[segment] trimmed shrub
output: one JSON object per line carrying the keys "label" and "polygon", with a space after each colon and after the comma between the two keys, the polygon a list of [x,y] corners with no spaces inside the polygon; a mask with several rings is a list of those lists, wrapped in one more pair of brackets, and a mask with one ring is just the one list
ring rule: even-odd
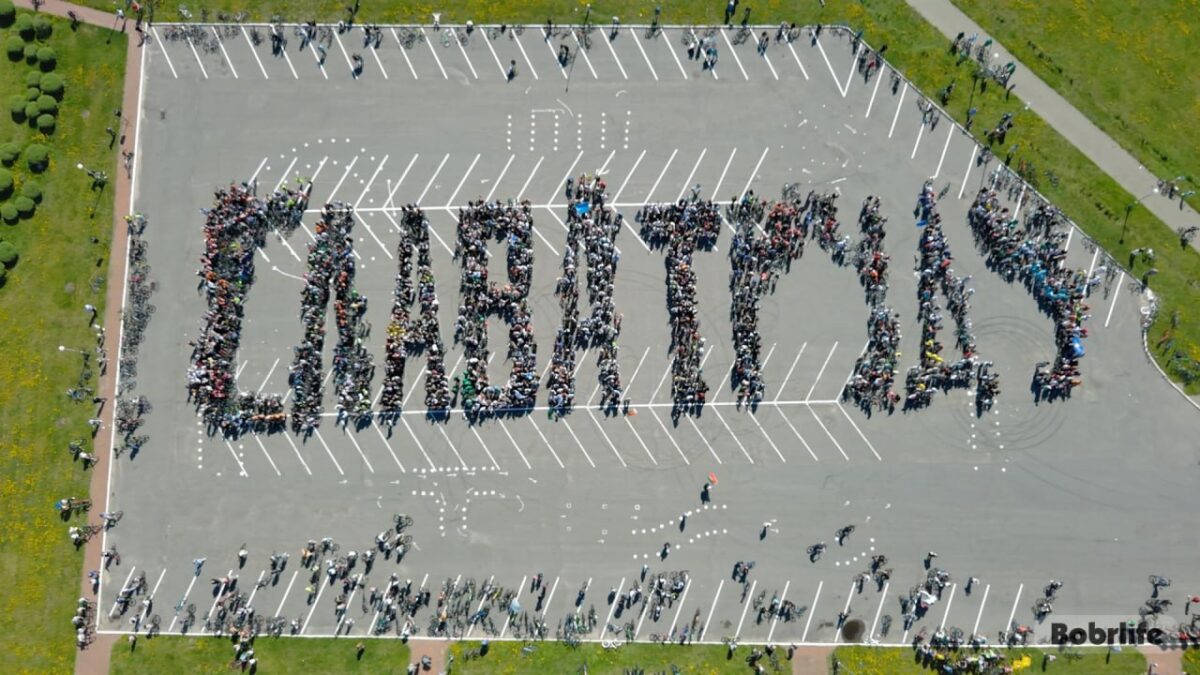
{"label": "trimmed shrub", "polygon": [[8,142],[0,146],[0,162],[5,166],[9,166],[13,165],[20,155],[21,148],[16,142]]}
{"label": "trimmed shrub", "polygon": [[17,251],[14,245],[7,241],[0,241],[0,264],[7,268],[12,266],[17,261],[18,255]]}
{"label": "trimmed shrub", "polygon": [[16,11],[13,2],[10,0],[0,0],[0,26],[5,28],[11,26],[14,22],[16,18]]}
{"label": "trimmed shrub", "polygon": [[36,87],[29,87],[26,91],[26,102],[35,102],[42,94],[40,89]]}
{"label": "trimmed shrub", "polygon": [[19,37],[14,35],[9,37],[5,40],[4,47],[9,59],[15,62],[23,58],[25,43]]}
{"label": "trimmed shrub", "polygon": [[21,95],[14,95],[9,98],[9,105],[10,113],[14,121],[19,122],[17,123],[24,121],[24,112],[27,102]]}
{"label": "trimmed shrub", "polygon": [[12,201],[18,213],[21,218],[28,218],[32,216],[36,208],[34,201],[24,196],[19,196]]}
{"label": "trimmed shrub", "polygon": [[19,218],[18,212],[15,206],[11,203],[5,203],[0,206],[0,217],[7,223],[11,225],[17,222]]}
{"label": "trimmed shrub", "polygon": [[41,113],[36,102],[30,102],[26,104],[24,115],[31,125],[35,124],[37,119]]}
{"label": "trimmed shrub", "polygon": [[21,14],[16,17],[14,24],[15,30],[26,42],[34,40],[35,34],[32,17],[27,14]]}
{"label": "trimmed shrub", "polygon": [[42,47],[37,50],[36,57],[40,67],[43,72],[47,72],[55,68],[57,56],[52,47]]}
{"label": "trimmed shrub", "polygon": [[40,87],[41,74],[36,72],[31,72],[26,75],[25,80],[25,85],[28,87]]}
{"label": "trimmed shrub", "polygon": [[56,123],[55,117],[50,114],[41,114],[36,121],[36,126],[39,131],[47,135],[51,134],[55,131]]}
{"label": "trimmed shrub", "polygon": [[46,41],[51,36],[53,29],[52,23],[45,15],[39,14],[33,18],[33,27],[36,37],[40,40]]}
{"label": "trimmed shrub", "polygon": [[35,64],[37,61],[37,55],[38,47],[34,44],[26,44],[23,50],[23,55],[26,62],[31,65]]}
{"label": "trimmed shrub", "polygon": [[60,100],[64,89],[64,82],[62,77],[55,73],[47,73],[40,75],[39,91]]}
{"label": "trimmed shrub", "polygon": [[43,196],[43,190],[39,183],[35,181],[30,180],[25,182],[21,185],[20,192],[21,195],[30,199],[37,203],[41,203]]}
{"label": "trimmed shrub", "polygon": [[58,103],[56,99],[51,96],[43,94],[36,101],[38,107],[41,114],[55,115],[58,110]]}
{"label": "trimmed shrub", "polygon": [[12,192],[14,185],[14,179],[12,173],[6,169],[0,169],[0,198],[7,198]]}
{"label": "trimmed shrub", "polygon": [[44,171],[48,168],[50,156],[49,149],[44,145],[35,143],[27,147],[24,154],[29,168],[36,173],[40,173]]}

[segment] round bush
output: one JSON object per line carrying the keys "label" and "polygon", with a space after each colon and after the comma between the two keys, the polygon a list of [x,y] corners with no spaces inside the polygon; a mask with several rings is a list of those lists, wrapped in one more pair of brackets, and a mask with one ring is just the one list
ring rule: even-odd
{"label": "round bush", "polygon": [[4,47],[6,52],[11,60],[17,61],[23,58],[25,43],[17,36],[11,36],[5,40]]}
{"label": "round bush", "polygon": [[34,124],[41,113],[36,103],[37,102],[30,102],[26,104],[24,114],[30,124]]}
{"label": "round bush", "polygon": [[42,114],[37,118],[36,125],[38,130],[43,133],[48,135],[54,132],[56,125],[56,121],[54,116],[49,114]]}
{"label": "round bush", "polygon": [[51,96],[43,94],[36,101],[38,107],[41,114],[46,114],[53,115],[57,113],[58,109],[58,103],[56,99]]}
{"label": "round bush", "polygon": [[45,145],[35,143],[30,145],[25,151],[25,158],[30,169],[36,173],[40,173],[48,167],[50,155],[49,150]]}
{"label": "round bush", "polygon": [[26,91],[25,97],[27,102],[35,102],[42,94],[40,89],[36,87],[29,87]]}
{"label": "round bush", "polygon": [[46,40],[51,36],[53,29],[52,22],[44,15],[39,14],[33,18],[33,27],[36,37],[40,40]]}
{"label": "round bush", "polygon": [[38,47],[34,44],[25,44],[23,51],[23,55],[26,62],[31,65],[37,62],[37,53]]}
{"label": "round bush", "polygon": [[20,196],[13,200],[13,203],[21,218],[28,218],[32,216],[36,207],[35,203],[30,199],[24,196]]}
{"label": "round bush", "polygon": [[0,0],[0,27],[7,27],[12,25],[16,18],[16,11],[13,2],[10,0]]}
{"label": "round bush", "polygon": [[16,262],[18,255],[16,248],[9,241],[0,241],[0,264],[6,267],[10,267]]}
{"label": "round bush", "polygon": [[6,197],[12,192],[14,185],[14,179],[12,173],[6,169],[0,169],[0,198]]}
{"label": "round bush", "polygon": [[56,65],[56,52],[50,47],[42,47],[37,50],[36,55],[37,60],[41,69],[45,72],[53,70]]}
{"label": "round bush", "polygon": [[41,74],[36,72],[31,72],[26,75],[25,80],[25,85],[28,87],[40,87]]}
{"label": "round bush", "polygon": [[43,93],[55,97],[56,99],[61,98],[64,88],[64,82],[61,76],[55,73],[48,73],[40,75],[39,89]]}
{"label": "round bush", "polygon": [[30,180],[22,183],[19,194],[32,200],[36,203],[41,203],[43,196],[43,192],[42,188],[38,182]]}
{"label": "round bush", "polygon": [[29,41],[34,40],[35,34],[32,17],[27,14],[22,14],[17,16],[14,23],[15,30],[24,40]]}
{"label": "round bush", "polygon": [[11,114],[15,122],[20,122],[24,120],[24,110],[27,102],[21,95],[14,95],[9,98],[9,106]]}
{"label": "round bush", "polygon": [[11,203],[5,203],[0,206],[0,216],[6,223],[11,224],[15,223],[19,218],[18,212],[15,206]]}
{"label": "round bush", "polygon": [[8,142],[0,146],[0,162],[5,166],[11,166],[18,158],[20,154],[21,148],[16,142]]}

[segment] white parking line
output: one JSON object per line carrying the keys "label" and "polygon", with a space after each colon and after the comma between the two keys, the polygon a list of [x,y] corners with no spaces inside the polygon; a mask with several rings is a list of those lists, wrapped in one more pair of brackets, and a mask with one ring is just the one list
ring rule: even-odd
{"label": "white parking line", "polygon": [[807,342],[804,342],[787,373],[777,392],[777,393],[772,402],[777,402],[779,399],[786,385],[793,373],[795,368],[807,345]]}
{"label": "white parking line", "polygon": [[910,159],[914,159],[921,139],[923,134],[923,131],[926,125],[923,122],[919,128],[918,135],[914,144],[914,147],[910,156]]}
{"label": "white parking line", "polygon": [[699,639],[700,642],[703,642],[706,633],[713,616],[723,586],[724,580],[721,579],[713,600],[712,604]]}
{"label": "white parking line", "polygon": [[815,409],[810,406],[808,408],[819,425],[822,428],[846,461],[849,461],[849,457],[844,451],[840,444],[829,430],[822,420],[820,418]]}
{"label": "white parking line", "polygon": [[386,162],[390,156],[385,154],[374,172],[366,184],[358,199],[354,203],[353,208],[357,209],[362,201],[368,193],[373,185],[374,182],[386,163]]}
{"label": "white parking line", "polygon": [[868,634],[868,643],[874,642],[875,631],[881,614],[882,608],[886,599],[888,591],[890,587],[890,582],[886,582],[881,594],[879,604],[871,626],[871,630]]}
{"label": "white parking line", "polygon": [[810,389],[806,395],[805,400],[809,400],[810,399],[824,372],[830,361],[832,356],[838,345],[836,340],[830,351]]}
{"label": "white parking line", "polygon": [[737,151],[736,147],[732,149],[732,150],[730,155],[714,188],[711,199],[715,200],[719,199],[719,192],[722,185],[732,162]]}
{"label": "white parking line", "polygon": [[651,188],[644,200],[647,203],[651,203],[653,195],[668,169],[676,156],[678,152],[678,148],[675,148],[664,166],[657,179]]}
{"label": "white parking line", "polygon": [[329,583],[329,579],[328,575],[322,575],[326,577],[322,581],[317,594],[305,619],[299,630],[299,634],[302,635],[306,629],[309,622],[319,603],[320,598],[323,594],[324,590]]}
{"label": "white parking line", "polygon": [[424,27],[418,27],[424,39],[422,41],[428,46],[430,51],[434,58],[444,79],[448,79],[448,76],[436,51],[433,46],[432,41],[425,32]]}
{"label": "white parking line", "polygon": [[[511,612],[506,611],[506,618],[500,635],[500,639],[504,639],[508,627],[512,617],[513,616]],[[524,586],[525,582],[529,579],[525,574],[517,590],[518,597]]]}
{"label": "white parking line", "polygon": [[[213,617],[214,612],[218,602],[222,599],[226,591],[227,585],[226,583],[222,582],[219,587],[219,591],[214,597],[209,610],[204,617],[206,621]],[[232,576],[232,570],[228,571],[227,576]],[[208,633],[207,627],[203,632]]]}
{"label": "white parking line", "polygon": [[691,583],[691,578],[690,575],[685,583],[685,587],[678,602],[678,607],[669,629],[665,635],[670,636],[673,634],[680,615],[684,606]]}
{"label": "white parking line", "polygon": [[541,614],[543,618],[552,601],[553,596],[556,590],[557,586],[559,582],[559,577],[556,576],[555,580],[549,593],[546,600],[545,604],[543,605]]}
{"label": "white parking line", "polygon": [[479,160],[482,154],[477,154],[453,192],[450,197],[446,205],[447,209],[453,204],[459,192]]}
{"label": "white parking line", "polygon": [[229,441],[226,441],[226,445],[239,467],[241,477],[248,477],[244,464],[234,449]]}
{"label": "white parking line", "polygon": [[[613,201],[617,202],[620,196],[634,173],[637,169],[646,154],[646,150],[643,149],[633,166],[618,190]],[[635,235],[637,234],[635,230]]]}
{"label": "white parking line", "polygon": [[1089,266],[1088,274],[1086,278],[1090,280],[1092,276],[1098,256],[1100,249],[1098,245],[1094,251],[1093,257]]}
{"label": "white parking line", "polygon": [[617,605],[621,603],[621,591],[624,587],[625,578],[624,576],[616,587],[617,593],[610,605],[610,609],[601,631],[600,640],[603,641],[607,633],[607,628],[611,621]]}
{"label": "white parking line", "polygon": [[357,440],[355,433],[348,433],[345,435],[349,438],[371,473],[375,473],[373,468]]}
{"label": "white parking line", "polygon": [[[715,80],[719,80],[716,70],[716,63],[714,62],[708,69],[711,74]],[[702,44],[702,42],[694,30],[690,31],[693,39],[693,43],[698,46]]]}
{"label": "white parking line", "polygon": [[882,69],[876,72],[876,84],[872,91],[872,94],[864,118],[869,118],[878,89],[883,78]]}
{"label": "white parking line", "polygon": [[532,416],[527,416],[526,418],[531,424],[545,445],[561,468],[565,469],[565,466],[536,423],[533,421]]}
{"label": "white parking line", "polygon": [[[304,459],[295,443],[289,434],[282,434],[291,446],[305,470],[307,474],[311,476],[312,474],[311,470]],[[261,443],[261,440],[258,434],[254,434],[255,438]]]}
{"label": "white parking line", "polygon": [[326,443],[318,430],[314,430],[314,433],[318,440],[324,448],[337,469],[340,475],[344,476],[345,474],[329,447]]}
{"label": "white parking line", "polygon": [[261,61],[245,27],[246,26],[242,26],[241,31],[251,52],[260,68],[260,70],[264,76],[264,79],[270,79]]}
{"label": "white parking line", "polygon": [[575,433],[566,418],[560,418],[560,420],[564,425],[587,460],[593,469],[597,467],[577,435]]}
{"label": "white parking line", "polygon": [[504,432],[528,469],[532,470],[532,467],[521,449],[520,445],[516,442],[514,438],[508,430],[506,425],[500,423],[500,427]]}
{"label": "white parking line", "polygon": [[494,469],[499,471],[500,467],[479,433],[477,427],[474,425],[469,426],[485,451],[493,465]]}
{"label": "white parking line", "polygon": [[323,203],[327,204],[334,202],[334,197],[353,169],[359,157],[356,155],[352,160],[350,164],[346,166],[343,175],[334,188],[330,195]]}
{"label": "white parking line", "polygon": [[190,36],[185,35],[185,38],[189,46],[195,57],[205,79],[209,79],[208,78],[207,72],[195,48]]}
{"label": "white parking line", "polygon": [[401,417],[401,421],[412,438],[429,465],[430,469],[435,469],[437,468],[412,428],[404,417]]}
{"label": "white parking line", "polygon": [[931,178],[935,179],[939,176],[951,138],[956,127],[953,125],[949,125],[947,136],[937,167]]}
{"label": "white parking line", "polygon": [[[449,31],[451,32],[452,38],[458,47],[469,67],[472,73],[474,79],[478,80],[478,75],[473,65],[466,52],[455,28],[450,28]],[[483,37],[486,41],[486,36]]]}
{"label": "white parking line", "polygon": [[566,68],[562,64],[550,43],[551,39],[544,28],[540,30],[545,39],[543,41],[547,48],[550,52],[554,61],[560,67],[560,72],[566,80],[568,77]]}
{"label": "white parking line", "polygon": [[154,41],[158,44],[163,55],[175,79],[179,78],[167,51],[165,44],[154,27],[151,27],[151,31],[154,36]]}
{"label": "white parking line", "polygon": [[572,31],[572,35],[577,45],[576,55],[582,55],[588,68],[592,74],[594,79],[598,79],[598,76],[592,65],[591,61],[587,54],[587,50],[583,46],[579,40],[575,31]]}
{"label": "white parking line", "polygon": [[336,30],[333,34],[341,52],[342,52],[347,66],[353,78],[357,79],[358,75],[355,71],[355,67],[351,61],[349,54],[346,50]]}
{"label": "white parking line", "polygon": [[791,52],[805,79],[808,80],[810,79],[808,74],[802,63],[799,58],[797,53],[791,43],[789,41],[788,47]]}
{"label": "white parking line", "polygon": [[698,168],[707,152],[707,148],[703,148],[696,162],[680,190],[679,194],[676,201],[683,199],[684,195],[691,184],[691,182]]}
{"label": "white parking line", "polygon": [[836,405],[850,423],[873,454],[877,460],[882,461],[880,456],[856,423],[842,406],[840,401],[836,401]]}
{"label": "white parking line", "polygon": [[451,448],[459,462],[461,468],[466,469],[468,466],[462,457],[457,448],[451,440],[442,425],[437,425],[437,427],[444,439]]}
{"label": "white parking line", "polygon": [[[848,610],[854,595],[854,590],[857,582],[853,582],[848,593],[847,599],[843,610],[843,614],[848,614]],[[840,638],[843,627],[839,625],[836,631],[834,641],[836,643],[840,642]]]}
{"label": "white parking line", "polygon": [[[165,575],[166,569],[164,568],[160,573],[160,575],[157,580],[147,599],[153,601],[153,599],[157,593],[159,587]],[[152,608],[152,605],[146,605],[142,613],[141,623],[145,623],[148,615]]]}
{"label": "white parking line", "polygon": [[941,622],[939,626],[939,631],[944,629],[952,605],[957,584],[955,583],[951,585],[950,593],[950,597],[946,604],[946,608]]}
{"label": "white parking line", "polygon": [[[625,461],[596,417],[593,411],[589,409],[587,412],[589,416],[605,440],[616,455],[624,468],[628,466]],[[649,456],[656,466],[657,462],[652,455]],[[647,452],[649,455],[649,451],[647,448]]]}
{"label": "white parking line", "polygon": [[[672,47],[669,39],[663,39],[662,41],[676,62],[682,75],[685,80],[689,79],[687,73],[677,55]],[[634,34],[634,39],[637,40],[636,34]],[[638,43],[639,49],[641,49],[640,43]],[[634,29],[630,28],[632,34]],[[647,58],[647,62],[649,65],[649,61]],[[715,74],[715,70],[713,70],[714,76]],[[645,55],[644,50],[642,55]],[[655,77],[657,81],[657,76],[655,76]]]}
{"label": "white parking line", "polygon": [[385,445],[389,453],[393,458],[402,473],[406,473],[407,472],[403,464],[401,463],[379,425],[373,418],[370,426],[374,427],[381,440]]}
{"label": "white parking line", "polygon": [[748,76],[733,45],[728,37],[725,29],[721,27],[720,32],[726,43],[737,64],[739,69],[743,75],[744,80],[749,80]]}
{"label": "white parking line", "polygon": [[792,424],[782,409],[783,408],[776,408],[779,412],[788,426],[805,447],[814,460],[815,461],[819,461],[817,457],[805,439]]}
{"label": "white parking line", "polygon": [[[778,74],[765,50],[764,49],[762,56],[772,73],[775,80],[779,80]],[[754,35],[756,42],[756,46],[761,45],[762,41],[758,35]],[[767,41],[769,43],[769,37]]]}
{"label": "white parking line", "polygon": [[412,158],[399,179],[394,185],[391,185],[387,199],[384,203],[383,208],[386,209],[391,207],[394,199],[394,195],[404,181],[415,162],[419,158],[419,153],[416,153]]}
{"label": "white parking line", "polygon": [[650,410],[651,414],[655,419],[664,433],[675,448],[684,461],[686,465],[690,465],[690,461],[683,452],[681,447],[676,441],[661,418],[655,410],[651,406]]}
{"label": "white parking line", "polygon": [[[763,163],[769,151],[769,147],[765,147],[763,152],[754,169],[750,175],[744,188],[740,195],[743,200],[749,191],[751,185]],[[760,232],[762,229],[760,226]]]}
{"label": "white parking line", "polygon": [[[1064,252],[1068,250],[1076,228],[1073,225],[1068,231],[1068,236],[1064,244],[1063,248]],[[1014,213],[1013,220],[1017,219],[1016,213]]]}
{"label": "white parking line", "polygon": [[381,60],[378,55],[378,49],[374,48],[372,45],[368,45],[366,48],[373,56],[377,63],[386,81],[389,77],[383,65]]}
{"label": "white parking line", "polygon": [[964,173],[963,181],[958,194],[958,199],[961,199],[964,193],[968,178],[975,161],[979,147],[979,144],[974,144],[966,170]]}
{"label": "white parking line", "polygon": [[1122,271],[1119,279],[1116,285],[1116,289],[1113,294],[1113,298],[1105,320],[1104,327],[1108,327],[1112,316],[1116,301],[1120,294],[1120,290],[1126,275],[1124,271]]}
{"label": "white parking line", "polygon": [[972,635],[977,635],[982,615],[990,589],[990,583],[985,588],[985,589],[977,615],[977,617],[972,631]]}
{"label": "white parking line", "polygon": [[496,64],[500,70],[502,79],[506,81],[508,78],[507,71],[501,63],[496,52],[489,39],[485,36],[483,42],[488,48],[493,57]]}
{"label": "white parking line", "polygon": [[746,601],[743,601],[743,610],[736,630],[733,637],[738,639],[741,635],[741,632],[744,621],[749,608],[752,603],[750,600],[754,597],[754,591],[756,587],[757,581],[753,580],[750,591],[746,594]]}
{"label": "white parking line", "polygon": [[[718,464],[723,464],[723,462],[716,452],[705,434],[701,431],[691,415],[686,415],[687,419],[697,434],[708,449]],[[744,447],[742,452],[745,452]],[[750,463],[753,463],[752,458]]]}
{"label": "white parking line", "polygon": [[406,62],[415,80],[419,78],[414,68],[410,59],[407,54],[407,50],[404,46],[394,28],[390,28],[391,31],[399,46],[400,51]]}
{"label": "white parking line", "polygon": [[720,413],[719,408],[713,407],[712,409],[716,414],[718,419],[733,438],[738,447],[740,448],[747,459],[751,464],[755,463],[753,459],[749,454],[745,447],[740,440],[728,425],[725,419]]}
{"label": "white parking line", "polygon": [[527,52],[524,48],[519,35],[517,35],[514,41],[515,41],[525,60],[535,80],[539,79],[537,72],[528,56]]}
{"label": "white parking line", "polygon": [[287,586],[274,615],[279,617],[282,613],[282,610],[288,596],[298,575],[299,571],[297,568],[294,572]]}
{"label": "white parking line", "polygon": [[[273,460],[273,459],[263,444],[260,443],[259,445],[271,466],[278,476],[282,475]],[[233,448],[230,441],[226,441],[229,448],[236,458],[237,454]],[[257,439],[257,434],[254,435]]]}
{"label": "white parking line", "polygon": [[1023,203],[1026,190],[1026,185],[1022,183],[1022,187],[1017,200],[1013,214],[1012,220],[1019,220],[1019,215],[1021,207]]}
{"label": "white parking line", "polygon": [[555,197],[557,197],[560,191],[564,189],[567,180],[572,177],[574,170],[584,153],[580,150],[570,166],[567,170],[562,178],[555,187],[551,195],[547,200],[548,203],[552,203]]}
{"label": "white parking line", "polygon": [[888,136],[889,139],[892,138],[901,107],[908,88],[908,84],[906,80],[903,89],[898,100],[897,106]]}
{"label": "white parking line", "polygon": [[212,28],[214,35],[217,39],[217,43],[235,79],[240,79],[233,64],[225,48],[224,43],[220,35],[217,31],[215,25]]}
{"label": "white parking line", "polygon": [[[660,80],[644,49],[641,44],[637,34],[632,28],[628,28],[632,40],[642,55],[655,81]],[[615,59],[618,58],[610,43],[609,47]],[[626,79],[629,79],[622,66],[621,70]],[[687,79],[686,73],[684,73],[684,78]],[[618,65],[620,65],[619,59],[617,59]]]}
{"label": "white parking line", "polygon": [[328,74],[324,66],[323,60],[318,54],[315,46],[313,42],[308,43],[309,50],[314,57],[314,59],[323,75],[324,79],[328,79]]}
{"label": "white parking line", "polygon": [[450,154],[446,153],[435,171],[431,176],[427,184],[417,199],[415,203],[419,205],[423,202],[426,195],[448,160]]}
{"label": "white parking line", "polygon": [[[281,46],[280,52],[284,57],[286,62],[294,77],[294,79],[298,79],[298,75],[291,61],[290,57],[287,53],[286,47]],[[270,28],[273,34],[277,34],[273,25],[271,25]]]}
{"label": "white parking line", "polygon": [[1020,598],[1023,591],[1023,582],[1019,587],[1018,592],[1015,597],[1011,612],[1007,622],[1003,628],[1006,632],[1011,629]]}
{"label": "white parking line", "polygon": [[295,156],[291,162],[282,174],[274,189],[276,191],[280,190],[287,181],[290,173],[299,159]]}
{"label": "white parking line", "polygon": [[263,578],[266,574],[266,570],[262,570],[257,578],[255,586],[252,590],[251,594],[247,600],[246,605],[247,608],[253,608],[253,600],[261,583]]}
{"label": "white parking line", "polygon": [[185,593],[179,604],[175,609],[175,613],[167,630],[168,634],[173,629],[179,617],[179,612],[183,610],[186,605],[186,601],[190,597],[190,593],[198,577],[194,573],[185,592]]}
{"label": "white parking line", "polygon": [[491,202],[492,197],[498,186],[503,179],[515,158],[515,154],[510,154],[510,157],[503,168],[499,176],[495,181],[484,202]]}
{"label": "white parking line", "polygon": [[516,200],[519,202],[524,196],[525,192],[537,171],[545,159],[544,155],[539,157],[529,176],[516,196]]}
{"label": "white parking line", "polygon": [[[481,593],[481,597],[478,605],[474,613],[478,613],[482,608],[487,599],[487,593]],[[469,639],[475,626],[475,623],[471,623],[464,638]],[[494,579],[494,575],[492,575],[485,586],[489,586]]]}
{"label": "white parking line", "polygon": [[[604,42],[609,49],[622,74],[624,79],[628,80],[628,76],[623,66],[612,45],[612,39],[604,39]],[[651,67],[652,74],[656,75],[654,76],[657,81],[657,75],[653,73],[653,68]],[[636,41],[636,34],[635,36],[635,43]]]}

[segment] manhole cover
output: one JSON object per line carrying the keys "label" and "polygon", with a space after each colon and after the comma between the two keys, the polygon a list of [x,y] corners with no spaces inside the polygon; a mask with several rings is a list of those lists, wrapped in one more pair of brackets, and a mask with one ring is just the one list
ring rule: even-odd
{"label": "manhole cover", "polygon": [[842,636],[847,642],[864,642],[865,625],[863,620],[853,619],[848,621],[843,625]]}

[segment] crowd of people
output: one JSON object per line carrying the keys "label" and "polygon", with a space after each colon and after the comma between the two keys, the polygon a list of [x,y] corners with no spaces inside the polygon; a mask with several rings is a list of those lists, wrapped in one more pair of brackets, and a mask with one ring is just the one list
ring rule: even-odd
{"label": "crowd of people", "polygon": [[[394,423],[400,413],[404,397],[403,379],[408,355],[426,354],[425,407],[431,414],[442,414],[450,407],[450,395],[445,364],[445,350],[438,321],[439,302],[437,297],[430,250],[429,223],[423,211],[415,205],[406,205],[402,210],[397,256],[399,267],[394,298],[385,346],[386,359],[384,381],[379,403],[383,419]],[[414,326],[410,313],[414,298],[419,304],[419,317]],[[416,286],[413,280],[415,248]]]}
{"label": "crowd of people", "polygon": [[[531,284],[533,261],[533,221],[530,204],[525,200],[518,205],[478,201],[459,211],[455,256],[461,267],[460,301],[454,339],[464,345],[466,367],[460,379],[455,380],[453,394],[462,398],[462,408],[470,421],[502,412],[517,412],[529,410],[534,404],[539,384],[536,362],[537,346],[533,334],[532,313],[527,300]],[[508,382],[502,387],[490,384],[487,372],[489,361],[487,321],[493,315],[502,317],[509,327],[508,357],[513,363]],[[488,240],[507,241],[507,261],[508,283],[501,285],[488,281]]]}
{"label": "crowd of people", "polygon": [[[948,242],[941,228],[941,217],[936,208],[937,197],[931,182],[927,180],[921,190],[914,213],[918,226],[922,227],[916,269],[918,276],[918,318],[922,325],[919,365],[909,369],[906,379],[906,409],[923,407],[931,402],[935,390],[972,386],[976,367],[976,348],[969,317],[969,299],[974,290],[966,287],[970,277],[958,277],[952,269],[953,259]],[[956,346],[961,356],[950,363],[942,353],[945,348],[937,336],[943,325],[943,314],[937,299],[939,290],[946,297],[946,306],[956,323]]]}
{"label": "crowd of people", "polygon": [[[576,353],[580,349],[598,348],[599,384],[601,391],[600,406],[607,412],[615,412],[622,403],[623,389],[620,378],[617,343],[622,317],[616,310],[613,298],[616,271],[619,258],[615,243],[622,226],[622,215],[604,204],[606,184],[602,179],[581,176],[577,183],[568,182],[567,240],[562,263],[562,275],[557,279],[555,291],[562,311],[562,323],[557,332],[547,384],[550,414],[562,414],[570,410],[575,402]],[[579,295],[577,272],[579,265],[581,239],[587,262],[587,289],[591,315],[580,320],[578,305]]]}
{"label": "crowd of people", "polygon": [[235,379],[235,356],[241,337],[244,303],[254,279],[254,255],[264,242],[268,230],[290,231],[298,227],[307,203],[308,188],[278,190],[266,199],[259,199],[248,186],[243,184],[216,191],[213,208],[202,210],[206,218],[204,228],[205,248],[197,274],[208,304],[198,338],[190,343],[193,349],[188,374],[189,401],[194,401],[212,431],[220,427],[227,432],[237,432],[239,423],[248,415],[261,414],[258,397],[248,400],[237,395]]}
{"label": "crowd of people", "polygon": [[370,383],[374,370],[369,353],[363,345],[362,318],[366,310],[366,299],[358,294],[354,286],[355,267],[351,232],[355,218],[349,206],[339,202],[326,205],[309,246],[300,314],[304,332],[301,342],[294,350],[294,360],[289,369],[289,384],[293,392],[292,411],[292,429],[298,433],[311,433],[319,426],[324,392],[322,357],[325,338],[326,311],[332,295],[334,302],[338,339],[334,352],[335,388],[337,392],[339,420],[344,421],[350,414],[366,414],[371,406]]}
{"label": "crowd of people", "polygon": [[862,236],[855,253],[855,264],[870,310],[868,322],[868,345],[856,362],[850,378],[843,391],[843,398],[851,398],[868,415],[876,408],[893,412],[899,396],[892,390],[901,338],[898,314],[885,304],[888,287],[888,271],[890,259],[883,246],[887,218],[881,215],[881,200],[876,196],[868,196],[863,202],[859,216],[859,225]]}
{"label": "crowd of people", "polygon": [[730,315],[732,323],[735,354],[731,382],[737,393],[737,403],[739,407],[744,403],[752,407],[762,400],[765,390],[762,371],[761,344],[758,321],[761,298],[768,293],[773,293],[779,276],[790,269],[791,263],[803,254],[807,230],[799,203],[780,201],[769,205],[760,237],[755,235],[760,223],[753,209],[739,209],[730,251],[731,270],[730,285],[732,300]]}
{"label": "crowd of people", "polygon": [[996,190],[986,187],[979,191],[969,213],[969,220],[980,248],[988,257],[988,265],[1011,281],[1018,277],[1037,299],[1040,308],[1054,319],[1057,354],[1052,364],[1039,365],[1035,372],[1033,386],[1036,398],[1052,400],[1069,396],[1072,389],[1081,384],[1079,362],[1084,353],[1083,340],[1088,335],[1083,323],[1090,317],[1086,301],[1091,281],[1084,271],[1072,271],[1066,264],[1066,221],[1060,211],[1047,204],[1039,204],[1027,212],[1024,227],[1001,205]]}
{"label": "crowd of people", "polygon": [[715,245],[722,223],[719,207],[710,201],[702,201],[693,193],[693,199],[672,204],[645,205],[636,215],[636,220],[642,226],[641,235],[650,247],[666,247],[665,260],[668,310],[671,324],[671,347],[674,353],[671,365],[672,381],[673,419],[685,414],[697,414],[703,406],[709,389],[701,371],[707,344],[700,332],[693,257],[698,247],[707,249]]}

